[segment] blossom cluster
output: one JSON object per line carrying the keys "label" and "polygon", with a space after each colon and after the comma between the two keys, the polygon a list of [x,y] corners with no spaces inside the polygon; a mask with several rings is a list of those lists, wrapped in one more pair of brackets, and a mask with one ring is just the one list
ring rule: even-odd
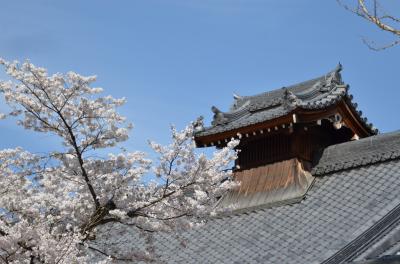
{"label": "blossom cluster", "polygon": [[[19,147],[0,151],[0,262],[13,263],[92,263],[94,254],[103,263],[119,260],[152,260],[155,255],[151,237],[154,232],[174,232],[189,228],[204,221],[215,213],[215,204],[224,193],[237,185],[232,179],[231,165],[237,156],[235,149],[238,143],[235,139],[209,157],[197,153],[193,138],[194,128],[190,125],[181,131],[171,128],[172,140],[167,147],[150,141],[151,148],[157,153],[158,159],[153,161],[148,159],[145,153],[124,151],[106,156],[94,155],[98,149],[111,148],[127,140],[132,126],[116,109],[125,103],[125,99],[116,99],[110,96],[101,96],[102,88],[92,88],[95,76],[85,77],[73,72],[49,75],[46,69],[38,67],[29,62],[9,62],[0,60],[12,81],[0,81],[0,90],[11,112],[0,114],[1,118],[13,117],[18,119],[17,123],[27,129],[42,133],[50,133],[60,138],[63,143],[46,155],[33,154]],[[131,229],[146,235],[149,246],[134,253],[123,246],[112,253],[99,241],[107,230],[118,230]],[[150,174],[155,175],[151,181],[144,179]],[[114,236],[107,239],[119,239]]]}

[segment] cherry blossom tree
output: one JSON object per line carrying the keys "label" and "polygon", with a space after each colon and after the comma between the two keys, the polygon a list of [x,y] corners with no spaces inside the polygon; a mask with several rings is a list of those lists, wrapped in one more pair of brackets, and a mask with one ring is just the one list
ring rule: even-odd
{"label": "cherry blossom tree", "polygon": [[[115,110],[125,103],[125,99],[116,99],[110,96],[101,96],[102,89],[92,87],[95,76],[85,77],[73,72],[49,75],[46,69],[37,67],[28,61],[23,63],[0,60],[12,81],[0,81],[0,90],[10,108],[10,113],[1,114],[2,118],[12,117],[18,119],[17,124],[35,132],[52,134],[60,138],[62,143],[46,155],[31,153],[19,147],[0,151],[0,263],[92,263],[94,254],[102,264],[118,260],[135,261],[154,261],[157,255],[151,245],[152,237],[155,232],[171,232],[186,229],[203,222],[215,213],[214,205],[219,197],[237,184],[231,178],[230,166],[236,157],[237,140],[232,140],[225,148],[218,150],[210,157],[196,152],[193,137],[193,124],[180,131],[172,128],[172,143],[165,146],[150,141],[150,146],[158,154],[158,160],[152,161],[147,158],[145,153],[122,150],[115,154],[117,145],[127,140],[132,125]],[[110,252],[99,243],[100,231],[122,229],[132,229],[146,237],[148,245],[144,250],[132,252],[123,246],[116,252]],[[95,154],[107,148],[114,153],[104,157]],[[154,175],[154,180],[147,181],[142,178],[150,174]]]}

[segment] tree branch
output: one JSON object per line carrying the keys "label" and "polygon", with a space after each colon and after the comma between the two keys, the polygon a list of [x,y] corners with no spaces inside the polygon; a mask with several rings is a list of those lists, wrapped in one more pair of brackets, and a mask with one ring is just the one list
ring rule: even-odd
{"label": "tree branch", "polygon": [[[395,36],[396,38],[400,38],[400,29],[395,27],[397,24],[394,25],[393,23],[400,23],[400,18],[397,18],[392,15],[387,14],[379,15],[385,11],[378,10],[379,2],[378,0],[373,0],[373,9],[372,11],[368,8],[365,0],[356,0],[357,4],[357,8],[352,8],[341,1],[343,0],[335,0],[345,9],[351,12],[376,25],[380,29],[384,31],[388,32]],[[364,38],[362,40],[364,44],[372,50],[377,51],[382,50],[393,47],[400,44],[400,39],[398,39],[387,45],[379,47],[375,45],[374,41],[370,41]],[[392,25],[385,23],[392,21]],[[385,22],[382,21],[386,20]]]}
{"label": "tree branch", "polygon": [[75,135],[71,128],[64,117],[60,111],[57,111],[57,113],[61,119],[67,130],[71,139],[71,142],[77,156],[82,174],[83,177],[89,190],[94,202],[96,206],[96,208],[100,208],[100,203],[94,188],[91,183],[86,170],[84,167],[84,163],[83,159],[82,154],[77,143]]}
{"label": "tree branch", "polygon": [[[133,210],[129,211],[128,210],[127,216],[132,217],[138,216],[137,215],[137,213],[144,209],[156,204],[169,197],[177,192],[177,190],[175,190],[163,195],[159,198],[147,204]],[[188,184],[179,188],[179,190],[182,190],[196,183],[194,182],[192,182]]]}
{"label": "tree branch", "polygon": [[128,258],[118,257],[112,254],[107,253],[104,251],[89,245],[88,244],[88,248],[94,251],[99,253],[104,256],[111,258],[112,260],[125,261],[140,261],[155,262],[155,260],[153,258],[141,256],[137,256],[139,255],[137,254],[134,255],[138,255],[133,258]]}

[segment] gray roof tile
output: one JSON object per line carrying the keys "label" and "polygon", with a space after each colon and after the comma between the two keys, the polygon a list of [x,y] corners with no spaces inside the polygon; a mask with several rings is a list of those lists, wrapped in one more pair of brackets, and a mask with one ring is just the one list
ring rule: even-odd
{"label": "gray roof tile", "polygon": [[[400,149],[400,132],[394,132],[333,146],[326,149],[314,170],[318,175],[313,186],[307,194],[305,199],[299,203],[273,208],[265,208],[246,213],[234,214],[213,219],[200,228],[189,230],[181,234],[181,240],[169,234],[156,234],[155,246],[163,261],[171,263],[320,263],[333,255],[369,229],[400,204],[400,197],[398,193],[400,186],[400,155],[384,155]],[[121,244],[128,240],[132,241],[132,251],[143,246],[140,238],[132,240],[132,237],[137,237],[137,232],[129,229],[119,240]],[[399,228],[394,226],[393,232],[400,237]],[[345,161],[350,165],[346,170],[340,164]],[[186,239],[186,248],[181,245],[182,239]],[[377,161],[373,157],[384,157]],[[118,245],[111,244],[110,250]],[[363,165],[363,159],[368,163]]]}
{"label": "gray roof tile", "polygon": [[[362,166],[373,163],[400,158],[400,131],[389,133],[387,133],[358,140],[330,146],[324,149],[322,156],[317,162],[317,165],[313,168],[312,173],[314,176],[321,175],[355,167]],[[375,188],[380,188],[379,186],[375,186]]]}
{"label": "gray roof tile", "polygon": [[[347,99],[356,110],[357,104],[351,102],[353,96],[347,93],[349,86],[343,83],[340,74],[341,64],[336,69],[323,76],[301,83],[253,96],[247,96],[236,98],[229,112],[222,112],[214,107],[212,109],[215,114],[212,126],[196,133],[196,137],[211,135],[263,122],[286,115],[298,108],[305,109],[322,109],[334,104],[343,99]],[[361,118],[362,112],[358,111],[361,121],[370,129],[372,133],[377,133],[377,130],[373,128],[372,124],[367,123],[367,118]]]}

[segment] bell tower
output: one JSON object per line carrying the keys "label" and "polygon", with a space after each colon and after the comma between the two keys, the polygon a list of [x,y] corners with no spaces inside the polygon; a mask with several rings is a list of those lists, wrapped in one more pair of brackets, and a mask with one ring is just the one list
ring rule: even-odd
{"label": "bell tower", "polygon": [[342,67],[340,63],[335,69],[320,77],[311,80],[252,96],[242,96],[234,95],[234,103],[229,111],[223,112],[213,105],[212,110],[214,114],[211,126],[205,128],[201,126],[196,127],[195,141],[198,147],[216,146],[218,148],[224,147],[232,137],[241,139],[238,147],[240,151],[233,177],[242,183],[239,188],[222,197],[218,205],[222,208],[231,206],[238,210],[242,210],[262,206],[272,206],[301,200],[312,184],[314,178],[310,172],[313,165],[324,148],[328,146],[377,134],[377,130],[362,116],[362,112],[357,110],[357,104],[352,101],[353,97],[349,93],[349,86],[342,81],[341,74]]}

